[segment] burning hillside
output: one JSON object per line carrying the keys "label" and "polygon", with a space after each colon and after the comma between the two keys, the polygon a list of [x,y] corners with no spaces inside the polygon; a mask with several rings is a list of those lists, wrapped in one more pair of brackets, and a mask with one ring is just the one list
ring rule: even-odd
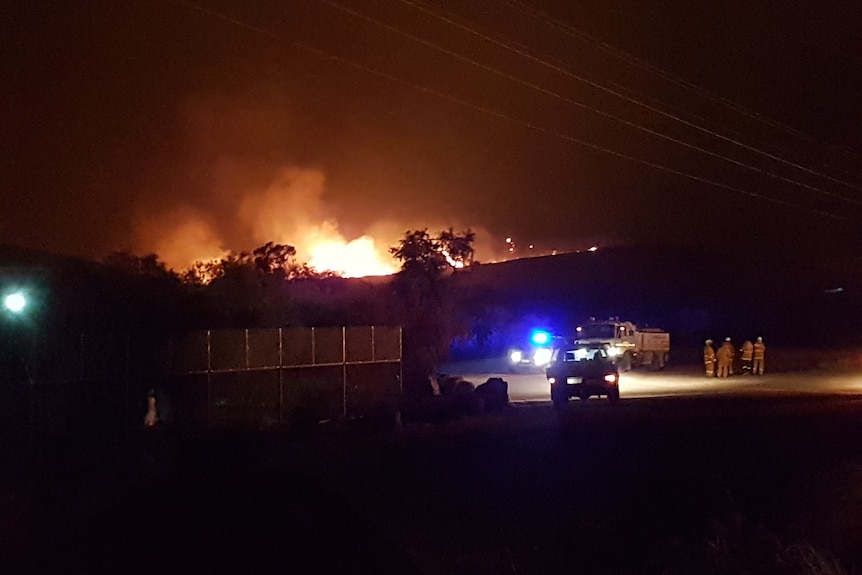
{"label": "burning hillside", "polygon": [[[187,206],[181,206],[141,219],[137,231],[137,251],[157,254],[169,267],[178,270],[188,269],[197,262],[219,259],[229,252],[249,251],[268,242],[295,246],[297,260],[320,272],[331,272],[346,277],[356,277],[386,275],[396,272],[399,266],[388,249],[398,243],[407,229],[436,229],[427,222],[377,222],[366,234],[348,238],[340,231],[339,222],[327,214],[323,200],[325,177],[321,170],[291,167],[281,170],[268,186],[233,196],[230,208],[235,217],[221,220],[210,210]],[[487,233],[479,232],[476,247],[478,257],[494,258]],[[452,224],[439,225],[442,230]]]}

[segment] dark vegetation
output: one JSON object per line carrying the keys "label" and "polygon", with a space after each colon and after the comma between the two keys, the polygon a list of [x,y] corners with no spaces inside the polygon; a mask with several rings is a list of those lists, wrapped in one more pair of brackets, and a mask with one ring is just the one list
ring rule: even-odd
{"label": "dark vegetation", "polygon": [[[310,326],[403,325],[405,389],[410,395],[428,393],[427,378],[444,360],[499,356],[538,324],[565,334],[586,318],[616,316],[671,331],[674,347],[698,347],[705,337],[733,336],[736,341],[761,335],[773,346],[820,347],[857,344],[862,340],[856,321],[862,311],[862,267],[857,261],[755,259],[733,254],[657,246],[622,247],[489,264],[473,262],[473,232],[456,233],[450,229],[433,236],[426,230],[410,230],[391,252],[403,269],[392,277],[347,279],[317,272],[301,262],[293,246],[269,243],[249,253],[236,254],[178,273],[167,269],[156,255],[138,256],[119,251],[100,262],[66,258],[11,248],[0,250],[3,286],[27,284],[34,308],[27,318],[5,326],[5,345],[14,329],[38,327],[40,332],[57,339],[82,333],[125,332],[165,334],[196,329]],[[457,270],[451,263],[473,264]]]}
{"label": "dark vegetation", "polygon": [[108,452],[83,443],[57,445],[40,463],[22,467],[3,453],[5,498],[0,501],[0,557],[7,572],[228,572],[493,574],[508,573],[839,575],[862,572],[862,525],[857,511],[862,503],[859,402],[840,398],[632,399],[610,409],[606,402],[591,402],[559,415],[547,406],[511,407],[501,413],[431,427],[413,426],[396,433],[358,434],[346,428],[324,427],[307,432],[223,433],[181,438],[168,432],[140,433]]}
{"label": "dark vegetation", "polygon": [[35,328],[57,339],[83,332],[128,331],[164,333],[214,327],[397,325],[404,327],[405,424],[397,425],[398,413],[379,407],[364,420],[321,425],[299,419],[276,431],[179,436],[170,428],[142,434],[56,438],[31,459],[1,452],[0,562],[11,572],[76,571],[197,571],[457,573],[731,573],[829,575],[862,571],[858,514],[860,469],[858,404],[851,400],[633,400],[608,411],[606,402],[591,402],[558,414],[545,406],[507,406],[504,380],[475,386],[456,377],[439,379],[440,396],[434,396],[428,377],[448,357],[497,356],[536,321],[565,331],[588,316],[617,315],[670,329],[675,344],[698,345],[705,335],[762,336],[773,345],[824,346],[858,343],[859,277],[855,262],[748,261],[733,254],[708,254],[653,247],[623,248],[453,269],[441,252],[469,261],[471,235],[409,231],[393,252],[404,268],[393,278],[356,279],[322,276],[298,263],[290,246],[268,245],[182,275],[166,269],[156,257],[118,253],[101,262],[60,258],[19,250],[3,249],[4,283],[29,284],[36,312],[3,327],[4,354],[24,340],[19,335]]}

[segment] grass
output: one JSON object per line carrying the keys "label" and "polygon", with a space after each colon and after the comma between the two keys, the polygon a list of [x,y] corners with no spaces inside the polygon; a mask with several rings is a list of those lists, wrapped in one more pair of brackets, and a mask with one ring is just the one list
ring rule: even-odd
{"label": "grass", "polygon": [[718,399],[623,400],[615,410],[598,400],[560,414],[547,405],[516,406],[500,412],[431,425],[406,423],[401,428],[359,433],[349,426],[322,426],[310,435],[275,432],[226,433],[188,438],[149,434],[105,454],[82,446],[57,448],[55,457],[31,464],[6,458],[5,497],[0,512],[2,548],[20,551],[3,564],[50,568],[62,562],[85,571],[107,566],[130,570],[145,557],[159,557],[159,572],[176,572],[181,568],[275,572],[482,573],[764,573],[823,575],[859,573],[862,560],[862,452],[856,444],[862,430],[861,403],[848,398]]}

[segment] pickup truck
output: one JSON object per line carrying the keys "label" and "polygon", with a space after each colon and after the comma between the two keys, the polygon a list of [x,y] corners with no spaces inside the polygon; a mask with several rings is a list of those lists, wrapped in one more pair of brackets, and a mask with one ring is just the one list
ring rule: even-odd
{"label": "pickup truck", "polygon": [[593,345],[579,345],[555,350],[553,357],[546,370],[546,376],[550,385],[551,399],[556,407],[561,407],[567,404],[571,397],[578,397],[583,401],[594,395],[606,395],[611,402],[619,399],[619,367],[614,358],[609,354],[607,346],[600,344]]}

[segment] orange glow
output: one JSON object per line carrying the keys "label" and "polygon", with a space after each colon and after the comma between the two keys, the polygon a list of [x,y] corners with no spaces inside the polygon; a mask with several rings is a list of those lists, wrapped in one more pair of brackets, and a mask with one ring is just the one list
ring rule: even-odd
{"label": "orange glow", "polygon": [[385,248],[382,253],[375,244],[375,240],[370,237],[364,236],[348,242],[341,238],[336,238],[321,240],[310,245],[309,251],[310,255],[309,266],[319,271],[331,271],[346,277],[358,277],[388,275],[397,272],[397,265]]}
{"label": "orange glow", "polygon": [[397,271],[397,265],[388,252],[389,243],[382,245],[368,235],[349,240],[340,233],[337,222],[326,218],[322,199],[324,191],[325,177],[320,170],[297,168],[287,168],[282,171],[269,187],[261,192],[247,194],[242,200],[239,210],[240,219],[249,227],[256,243],[262,245],[270,240],[296,247],[297,261],[306,263],[319,272],[330,271],[346,277],[359,277],[373,275],[387,275]]}
{"label": "orange glow", "polygon": [[[432,219],[424,217],[398,223],[385,219],[372,223],[357,237],[345,237],[339,228],[339,223],[330,215],[324,202],[325,176],[321,170],[297,167],[285,167],[277,172],[267,186],[248,189],[233,183],[229,176],[222,180],[228,191],[213,195],[212,201],[195,206],[155,207],[164,211],[139,218],[136,228],[137,238],[136,250],[141,253],[156,253],[169,268],[182,272],[191,268],[198,262],[206,263],[222,259],[229,253],[248,253],[269,242],[294,246],[296,252],[295,263],[305,264],[319,272],[330,272],[347,277],[391,275],[400,269],[400,262],[394,259],[389,249],[398,244],[408,229],[428,229],[433,232],[451,227],[452,220],[437,216]],[[471,226],[477,233],[476,255],[486,261],[505,259],[498,249],[491,248],[496,242],[487,231]],[[451,265],[457,268],[464,267],[464,263],[454,261],[448,254],[444,254]],[[508,237],[510,252],[514,246]]]}
{"label": "orange glow", "polygon": [[223,248],[220,239],[211,225],[197,211],[187,207],[181,207],[172,211],[163,213],[158,217],[145,219],[139,223],[137,228],[138,244],[138,251],[145,253],[155,253],[169,268],[179,271],[189,269],[199,261],[203,262],[218,261],[227,255],[227,250]]}

